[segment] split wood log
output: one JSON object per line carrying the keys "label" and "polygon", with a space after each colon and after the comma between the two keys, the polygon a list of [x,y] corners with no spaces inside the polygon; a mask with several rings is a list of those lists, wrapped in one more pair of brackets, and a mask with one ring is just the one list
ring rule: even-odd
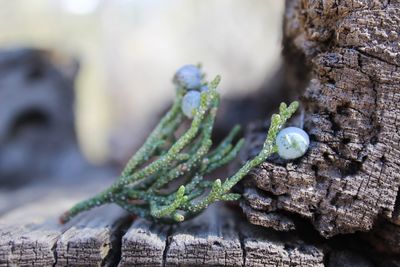
{"label": "split wood log", "polygon": [[[301,159],[291,162],[286,162],[273,159],[261,165],[246,182],[246,199],[243,206],[252,223],[268,226],[273,222],[265,223],[265,214],[296,214],[308,219],[322,236],[327,238],[340,234],[353,233],[357,231],[369,231],[377,220],[390,221],[392,230],[399,232],[400,197],[398,193],[400,184],[400,37],[400,1],[334,0],[287,0],[286,5],[284,31],[284,54],[286,65],[293,66],[287,72],[310,70],[304,79],[308,79],[308,84],[300,96],[304,117],[304,128],[311,136],[311,146],[307,154]],[[253,131],[249,137],[254,141],[248,143],[246,157],[252,155],[258,148],[259,131]],[[255,199],[262,201],[255,205]],[[282,219],[274,220],[279,224]],[[297,58],[291,55],[302,55]],[[303,57],[305,61],[297,61]],[[272,204],[273,210],[269,210]]]}

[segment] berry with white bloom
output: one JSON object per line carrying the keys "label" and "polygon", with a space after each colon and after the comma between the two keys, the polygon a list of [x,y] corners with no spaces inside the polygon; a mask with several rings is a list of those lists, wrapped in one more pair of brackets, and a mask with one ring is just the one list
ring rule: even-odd
{"label": "berry with white bloom", "polygon": [[202,79],[202,74],[199,68],[194,65],[185,65],[179,69],[178,70],[175,74],[174,79],[174,83],[189,90],[200,88]]}
{"label": "berry with white bloom", "polygon": [[201,96],[200,92],[191,90],[193,91],[191,91],[187,92],[183,98],[181,107],[182,111],[188,118],[192,118],[193,116],[193,111],[199,107],[200,105],[200,100]]}
{"label": "berry with white bloom", "polygon": [[202,87],[201,85],[200,92],[208,91],[209,89],[207,85],[203,85]]}
{"label": "berry with white bloom", "polygon": [[279,156],[285,159],[295,159],[303,156],[306,152],[309,146],[310,142],[308,134],[303,130],[299,128],[295,127],[287,127],[279,132],[276,139],[276,143],[278,151]]}

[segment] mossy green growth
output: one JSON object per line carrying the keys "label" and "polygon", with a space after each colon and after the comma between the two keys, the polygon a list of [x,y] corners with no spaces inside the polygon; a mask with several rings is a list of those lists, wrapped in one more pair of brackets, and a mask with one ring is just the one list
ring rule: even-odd
{"label": "mossy green growth", "polygon": [[[179,137],[176,132],[181,132],[187,119],[181,111],[182,99],[189,89],[177,85],[175,102],[149,136],[143,145],[129,161],[118,179],[108,188],[93,197],[78,203],[60,217],[60,222],[65,223],[78,214],[94,207],[110,203],[115,203],[132,214],[152,220],[170,223],[184,221],[197,215],[213,203],[219,201],[234,201],[240,198],[240,194],[230,193],[231,189],[255,167],[265,161],[269,156],[277,151],[276,144],[276,136],[285,123],[294,113],[298,107],[298,102],[293,102],[288,106],[282,102],[279,108],[279,113],[272,115],[271,124],[262,149],[258,155],[244,164],[238,171],[225,179],[207,180],[203,178],[216,169],[225,165],[234,159],[237,155],[244,143],[244,139],[234,142],[240,130],[240,126],[235,126],[224,140],[212,150],[211,135],[219,103],[219,96],[217,89],[221,77],[218,76],[209,83],[202,81],[202,86],[207,86],[208,90],[201,90],[199,107],[194,110],[190,125]],[[175,184],[175,190],[171,189]]]}

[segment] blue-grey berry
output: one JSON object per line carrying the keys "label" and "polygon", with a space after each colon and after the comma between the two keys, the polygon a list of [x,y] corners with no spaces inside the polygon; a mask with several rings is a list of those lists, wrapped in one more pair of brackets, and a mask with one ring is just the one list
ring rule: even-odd
{"label": "blue-grey berry", "polygon": [[188,118],[192,118],[194,110],[198,108],[200,105],[200,100],[201,96],[200,92],[191,90],[193,91],[191,91],[187,92],[183,98],[181,107],[182,111]]}
{"label": "blue-grey berry", "polygon": [[179,69],[178,70],[175,74],[174,79],[174,83],[189,90],[198,89],[201,85],[202,78],[202,74],[199,68],[194,65],[185,65]]}
{"label": "blue-grey berry", "polygon": [[309,146],[310,142],[308,134],[303,130],[299,128],[295,127],[287,127],[279,132],[277,136],[276,143],[278,151],[279,156],[285,159],[295,159],[303,156],[306,152]]}
{"label": "blue-grey berry", "polygon": [[200,92],[208,91],[209,89],[210,88],[206,85],[204,85],[200,87]]}

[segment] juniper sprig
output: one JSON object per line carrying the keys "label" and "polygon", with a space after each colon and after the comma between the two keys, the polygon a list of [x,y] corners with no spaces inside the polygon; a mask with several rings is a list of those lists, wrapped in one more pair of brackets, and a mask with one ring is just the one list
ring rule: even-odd
{"label": "juniper sprig", "polygon": [[[272,116],[269,130],[262,149],[257,156],[247,162],[233,175],[223,180],[219,179],[212,181],[203,178],[208,174],[232,161],[237,155],[244,143],[243,138],[234,143],[240,131],[240,126],[235,126],[224,140],[212,150],[211,136],[215,118],[219,104],[219,95],[216,89],[220,81],[219,75],[211,83],[204,82],[204,76],[198,67],[192,65],[188,65],[181,68],[174,77],[174,82],[177,86],[175,102],[149,136],[143,145],[129,161],[118,179],[108,188],[96,195],[75,205],[60,217],[60,222],[65,223],[78,214],[94,207],[110,203],[115,203],[129,212],[148,219],[165,222],[179,222],[197,215],[211,204],[218,201],[232,201],[240,199],[240,195],[229,191],[248,174],[250,170],[263,162],[272,154],[277,152],[276,138],[278,133],[286,122],[294,113],[298,107],[298,103],[294,102],[288,106],[282,102],[279,108],[279,113]],[[192,122],[183,134],[177,136],[178,128],[184,127],[184,123],[188,118]],[[166,191],[176,183],[175,189]]]}

